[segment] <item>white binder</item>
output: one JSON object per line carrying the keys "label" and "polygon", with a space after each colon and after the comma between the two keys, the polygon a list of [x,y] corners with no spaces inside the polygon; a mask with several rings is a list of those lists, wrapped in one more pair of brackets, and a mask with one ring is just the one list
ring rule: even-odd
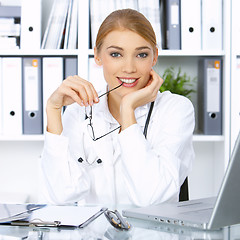
{"label": "white binder", "polygon": [[240,129],[240,103],[239,105],[240,100],[240,96],[239,92],[240,86],[240,58],[236,58],[236,59],[233,66],[233,70],[234,74],[231,83],[231,150],[233,149],[236,139],[237,139],[238,133]]}
{"label": "white binder", "polygon": [[184,50],[201,50],[201,0],[194,0],[196,1],[190,0],[181,0],[181,49]]}
{"label": "white binder", "polygon": [[2,96],[3,92],[2,79],[2,58],[0,58],[0,135],[4,134],[3,133],[3,125],[2,127],[3,121],[3,109]]}
{"label": "white binder", "polygon": [[235,54],[240,55],[240,23],[239,25],[240,20],[240,16],[239,12],[240,6],[240,1],[238,0],[232,0],[232,44],[233,54]]}
{"label": "white binder", "polygon": [[63,58],[61,57],[45,57],[42,59],[43,73],[43,122],[43,128],[45,132],[47,124],[46,109],[47,101],[51,94],[59,87],[63,80]]}
{"label": "white binder", "polygon": [[3,57],[2,60],[2,115],[2,119],[3,135],[22,135],[22,84],[21,80],[22,72],[22,59],[19,57]]}
{"label": "white binder", "polygon": [[89,70],[88,79],[93,85],[97,92],[101,90],[106,86],[106,82],[103,74],[103,70],[102,66],[97,65],[93,57],[89,58]]}
{"label": "white binder", "polygon": [[222,0],[202,0],[202,49],[205,50],[222,50],[222,26],[223,28],[222,19]]}
{"label": "white binder", "polygon": [[42,5],[41,0],[34,0],[36,1],[28,0],[21,0],[21,36],[20,43],[21,49],[40,49],[41,43],[41,7]]}

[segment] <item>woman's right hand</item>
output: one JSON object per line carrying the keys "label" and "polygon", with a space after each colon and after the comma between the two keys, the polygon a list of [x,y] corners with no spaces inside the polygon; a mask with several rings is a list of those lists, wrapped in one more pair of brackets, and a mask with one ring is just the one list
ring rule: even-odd
{"label": "woman's right hand", "polygon": [[61,85],[57,88],[49,98],[47,104],[47,108],[57,109],[61,109],[64,106],[70,105],[75,102],[76,102],[81,106],[85,106],[92,105],[99,102],[98,95],[95,89],[92,84],[88,81],[83,79],[76,75],[74,76],[70,76],[63,81]]}
{"label": "woman's right hand", "polygon": [[53,93],[49,98],[47,102],[46,110],[47,114],[47,131],[56,134],[60,135],[63,129],[61,118],[61,111],[63,106],[66,106],[76,102],[81,106],[85,106],[92,105],[99,102],[99,98],[95,89],[91,83],[83,79],[78,76],[70,76],[62,82],[62,83]]}

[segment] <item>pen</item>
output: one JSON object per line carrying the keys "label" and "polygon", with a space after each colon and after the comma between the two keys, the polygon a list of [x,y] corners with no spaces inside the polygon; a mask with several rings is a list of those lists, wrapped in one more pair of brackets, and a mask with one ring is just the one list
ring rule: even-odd
{"label": "pen", "polygon": [[108,208],[101,208],[97,213],[92,216],[87,220],[78,226],[79,228],[83,228],[85,227],[97,218],[102,214],[108,210]]}

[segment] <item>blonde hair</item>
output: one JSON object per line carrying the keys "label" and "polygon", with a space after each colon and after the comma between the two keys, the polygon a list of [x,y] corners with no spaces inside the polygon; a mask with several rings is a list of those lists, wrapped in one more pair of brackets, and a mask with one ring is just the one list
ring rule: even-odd
{"label": "blonde hair", "polygon": [[117,10],[108,15],[101,25],[98,32],[96,39],[96,48],[98,52],[100,51],[101,47],[106,36],[111,32],[115,30],[124,29],[126,29],[134,32],[138,34],[151,44],[155,53],[156,49],[157,49],[156,36],[151,24],[144,15],[137,11],[132,9],[120,9],[122,10]]}

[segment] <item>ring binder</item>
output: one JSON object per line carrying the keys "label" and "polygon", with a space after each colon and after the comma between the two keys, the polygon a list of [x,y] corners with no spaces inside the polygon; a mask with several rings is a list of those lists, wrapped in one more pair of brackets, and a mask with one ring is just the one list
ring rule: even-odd
{"label": "ring binder", "polygon": [[199,129],[203,134],[210,135],[222,135],[222,73],[221,58],[204,58],[199,60],[199,66],[198,97],[198,109]]}

